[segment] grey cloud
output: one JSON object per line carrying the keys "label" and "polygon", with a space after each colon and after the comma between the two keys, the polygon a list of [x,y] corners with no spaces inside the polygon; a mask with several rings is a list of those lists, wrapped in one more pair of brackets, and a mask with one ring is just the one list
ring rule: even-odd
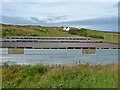
{"label": "grey cloud", "polygon": [[41,21],[39,19],[35,17],[31,17],[32,20],[37,22]]}
{"label": "grey cloud", "polygon": [[[22,17],[10,17],[10,16],[2,16],[2,23],[9,23],[9,24],[40,24],[40,25],[43,25],[47,23],[45,21],[39,20],[36,18],[35,17],[31,17],[32,20],[29,20]],[[33,21],[36,21],[36,22],[33,22]],[[34,20],[32,21],[32,20]]]}
{"label": "grey cloud", "polygon": [[39,19],[35,17],[31,17],[32,20],[35,21],[36,24],[47,24],[46,21],[42,20],[39,20]]}
{"label": "grey cloud", "polygon": [[5,23],[18,24],[32,24],[35,23],[22,17],[14,17],[6,16],[2,16],[2,22]]}
{"label": "grey cloud", "polygon": [[[81,26],[88,26],[88,28],[91,28],[97,30],[101,29],[102,30],[108,30],[117,31],[118,29],[118,19],[117,17],[103,18],[90,19],[84,20],[70,21],[58,23],[46,23],[46,21],[40,20],[39,19],[35,17],[31,17],[32,20],[29,20],[22,17],[14,17],[2,16],[2,23],[15,24],[24,24],[35,25],[39,25],[43,26],[41,25],[52,26],[78,26],[82,28],[84,28]],[[54,19],[59,19],[63,17],[57,17]],[[37,22],[32,22],[35,21]]]}
{"label": "grey cloud", "polygon": [[48,20],[50,21],[57,20],[66,20],[68,18],[65,16],[51,16],[53,17],[48,17],[47,21]]}
{"label": "grey cloud", "polygon": [[118,21],[118,18],[116,17],[112,17],[108,18],[98,18],[94,19],[80,20],[76,21],[64,22],[63,23],[71,24],[74,25],[72,24],[77,25],[81,25],[79,24],[88,25],[116,25]]}
{"label": "grey cloud", "polygon": [[72,21],[59,23],[59,25],[63,25],[74,26],[88,26],[88,28],[90,28],[93,27],[91,28],[98,30],[96,29],[100,29],[103,30],[101,29],[106,30],[118,31],[118,26],[117,28],[118,24],[118,18],[116,17],[111,17],[109,18],[102,18],[90,19],[84,20]]}

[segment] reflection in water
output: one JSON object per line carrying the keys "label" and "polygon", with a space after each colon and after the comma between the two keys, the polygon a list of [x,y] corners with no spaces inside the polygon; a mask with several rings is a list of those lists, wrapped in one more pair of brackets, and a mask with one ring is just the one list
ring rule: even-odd
{"label": "reflection in water", "polygon": [[8,50],[6,49],[2,49],[2,61],[3,63],[8,62],[8,61],[13,63],[14,64],[29,64],[33,65],[40,64],[47,65],[60,64],[64,64],[69,65],[79,63],[83,64],[87,62],[94,65],[95,64],[111,64],[112,62],[117,63],[118,61],[118,50],[116,49],[97,49],[95,54],[82,54],[82,50],[80,49],[26,49],[24,50],[24,54],[8,54]]}

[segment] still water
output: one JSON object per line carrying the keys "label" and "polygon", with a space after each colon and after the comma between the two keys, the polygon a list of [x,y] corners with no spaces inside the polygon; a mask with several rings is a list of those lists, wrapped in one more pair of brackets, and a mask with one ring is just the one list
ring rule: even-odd
{"label": "still water", "polygon": [[96,53],[94,54],[82,54],[82,49],[24,49],[24,54],[8,54],[8,49],[6,48],[2,49],[0,49],[2,52],[2,63],[9,62],[9,64],[27,64],[34,65],[38,64],[49,65],[58,64],[56,65],[60,64],[69,65],[79,63],[85,64],[87,62],[93,65],[98,64],[102,64],[106,65],[104,64],[118,63],[118,49],[96,49]]}

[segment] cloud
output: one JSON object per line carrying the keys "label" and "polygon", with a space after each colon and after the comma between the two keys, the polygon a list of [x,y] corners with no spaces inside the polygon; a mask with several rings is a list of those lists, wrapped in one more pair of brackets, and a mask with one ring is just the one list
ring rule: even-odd
{"label": "cloud", "polygon": [[36,17],[31,17],[31,19],[35,24],[39,24],[43,25],[47,24],[46,21],[42,20],[40,20]]}
{"label": "cloud", "polygon": [[107,18],[97,18],[93,19],[81,20],[76,21],[64,22],[62,23],[65,23],[77,25],[83,24],[86,25],[86,24],[89,25],[87,24],[92,25],[107,25],[105,24],[110,25],[116,25],[118,21],[118,18],[116,17],[111,17]]}
{"label": "cloud", "polygon": [[49,23],[49,25],[56,26],[70,26],[80,28],[86,28],[95,30],[108,31],[118,32],[118,18],[116,17],[110,17],[106,18],[97,18],[91,19],[81,20],[69,21],[63,22],[59,22]]}
{"label": "cloud", "polygon": [[[2,16],[2,23],[15,24],[30,24],[30,25],[34,24],[45,25],[47,23],[45,21],[39,20],[35,17],[31,17],[32,20],[24,18],[25,17],[14,17],[6,16]],[[37,22],[34,22],[35,21]]]}
{"label": "cloud", "polygon": [[40,20],[39,19],[35,17],[31,17],[32,20],[36,22],[40,22]]}
{"label": "cloud", "polygon": [[53,16],[47,19],[51,21],[56,20],[66,20],[67,17],[65,16]]}
{"label": "cloud", "polygon": [[40,3],[34,2],[25,2],[21,3],[13,2],[11,3],[3,3],[2,7],[2,11],[3,11],[2,15],[6,16],[7,15],[16,17],[20,17],[22,16],[26,18],[35,17],[36,17],[40,20],[48,20],[48,22],[61,22],[63,20],[65,21],[86,19],[102,17],[115,16],[117,15],[117,12],[118,10],[112,6],[116,3],[107,3],[103,2],[99,3],[98,2],[94,2],[90,3],[92,2],[87,3],[83,2],[75,3],[77,2],[64,2],[66,3],[60,2],[61,3],[55,2],[38,2]]}
{"label": "cloud", "polygon": [[[40,20],[36,17],[32,17],[29,19],[28,19],[21,17],[16,17],[2,16],[2,23],[15,24],[27,24],[34,25],[49,26],[72,26],[80,28],[88,28],[98,30],[103,30],[114,31],[118,31],[118,19],[117,17],[101,18],[90,19],[82,20],[71,21],[61,22],[47,23],[47,21]],[[55,19],[59,19],[59,16],[58,18],[56,17]]]}
{"label": "cloud", "polygon": [[81,0],[2,0],[2,2],[119,2],[119,0],[99,0],[101,1],[97,0],[83,0],[85,1]]}
{"label": "cloud", "polygon": [[59,22],[67,21],[67,19],[68,21],[67,16],[49,16],[47,20],[46,21],[50,23]]}
{"label": "cloud", "polygon": [[[116,30],[117,24],[117,20],[118,10],[114,7],[117,5],[116,2],[95,2],[74,2],[69,2],[71,1],[65,2],[55,2],[56,1],[57,0],[53,0],[54,2],[35,2],[33,0],[29,0],[31,1],[29,2],[11,2],[13,3],[6,2],[2,3],[2,8],[3,14],[2,12],[3,18],[3,23],[22,24],[35,24],[44,25],[63,26],[68,25],[72,26],[83,27],[93,28],[100,29],[106,29]],[[44,1],[46,0],[42,0]]]}
{"label": "cloud", "polygon": [[23,17],[14,17],[6,16],[2,16],[2,22],[5,23],[18,24],[32,24],[35,23],[31,21],[27,19],[26,19]]}
{"label": "cloud", "polygon": [[110,17],[108,18],[97,18],[93,19],[81,20],[75,21],[65,22],[59,23],[62,25],[75,26],[83,28],[83,27],[88,28],[90,28],[98,30],[105,30],[114,31],[118,31],[118,18],[116,17]]}

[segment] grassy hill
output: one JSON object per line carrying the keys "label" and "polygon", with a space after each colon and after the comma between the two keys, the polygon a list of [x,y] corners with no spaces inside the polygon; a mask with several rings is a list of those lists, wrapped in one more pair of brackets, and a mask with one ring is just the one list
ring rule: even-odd
{"label": "grassy hill", "polygon": [[92,39],[99,40],[107,42],[116,43],[118,43],[118,35],[120,35],[116,32],[108,32],[98,31],[88,30],[87,34],[88,32],[88,37],[91,36],[96,36],[94,35],[98,36],[97,35],[101,37],[101,38],[92,37]]}
{"label": "grassy hill", "polygon": [[118,40],[119,34],[118,32],[109,32],[101,31],[86,29],[83,28],[79,29],[73,28],[67,33],[80,36],[88,37],[94,40],[98,40],[106,42],[115,43],[120,43],[118,42],[119,38]]}
{"label": "grassy hill", "polygon": [[34,36],[49,37],[77,37],[77,35],[73,35],[68,33],[69,32],[62,31],[58,28],[60,27],[50,27],[36,26],[29,25],[25,26],[12,25],[8,25],[4,24],[2,26],[2,38],[5,38],[11,36]]}
{"label": "grassy hill", "polygon": [[110,32],[98,31],[92,30],[81,28],[82,29],[72,28],[68,33],[67,31],[63,31],[62,28],[63,27],[48,27],[40,26],[28,25],[24,26],[14,25],[10,25],[2,24],[2,38],[5,38],[11,36],[33,36],[48,37],[88,37],[94,40],[98,40],[112,43],[118,43],[118,33],[114,32]]}

